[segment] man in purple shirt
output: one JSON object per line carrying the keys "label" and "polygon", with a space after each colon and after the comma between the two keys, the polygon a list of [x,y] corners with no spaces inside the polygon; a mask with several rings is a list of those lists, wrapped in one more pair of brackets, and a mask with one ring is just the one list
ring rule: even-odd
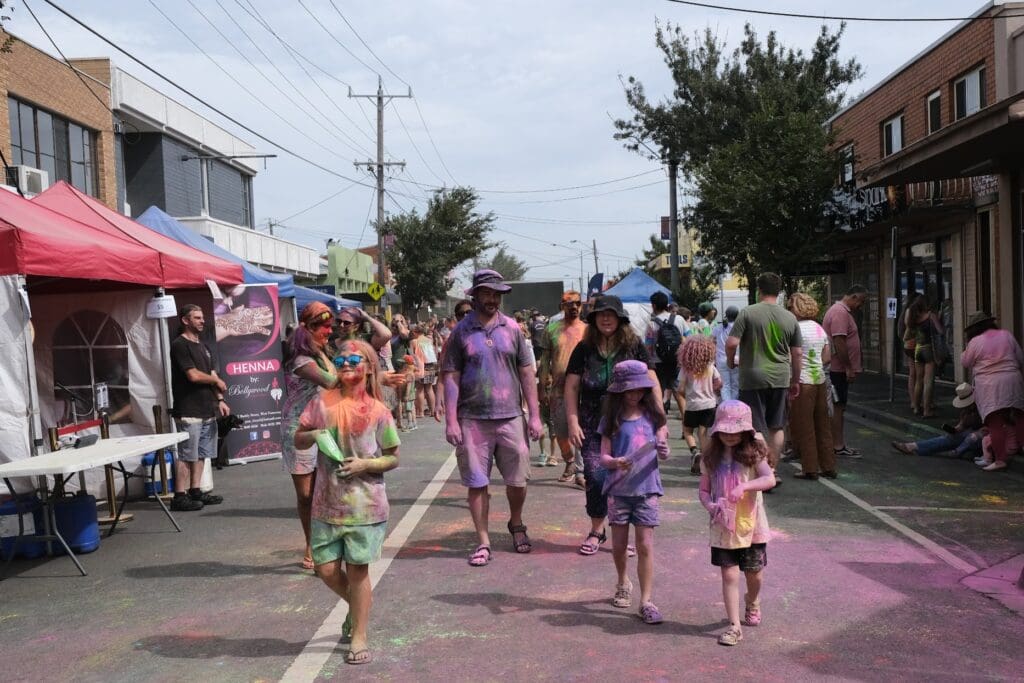
{"label": "man in purple shirt", "polygon": [[[442,366],[446,411],[446,440],[455,447],[462,483],[468,490],[468,501],[479,544],[469,559],[470,566],[486,566],[491,558],[488,524],[489,498],[488,487],[492,466],[496,465],[503,478],[510,509],[509,530],[516,553],[529,553],[532,547],[522,517],[529,471],[529,439],[539,439],[541,430],[535,372],[529,344],[515,320],[500,312],[502,294],[511,290],[497,271],[484,269],[474,273],[472,286],[466,293],[472,297],[473,310],[455,327],[447,343]],[[528,428],[523,416],[523,398],[527,405],[529,415]]]}

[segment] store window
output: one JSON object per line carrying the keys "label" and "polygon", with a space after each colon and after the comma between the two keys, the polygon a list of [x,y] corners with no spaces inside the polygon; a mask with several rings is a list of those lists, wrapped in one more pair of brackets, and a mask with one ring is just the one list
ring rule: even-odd
{"label": "store window", "polygon": [[[953,296],[952,239],[948,237],[901,246],[898,267],[899,274],[901,311],[905,311],[918,295],[924,295],[930,308],[943,326],[943,335],[952,358],[958,357],[958,351],[953,347],[954,327],[956,317]],[[954,377],[954,362],[951,360],[936,372],[936,378],[952,381]],[[901,354],[899,370],[906,373],[911,361],[905,354]],[[904,327],[900,324],[901,333]]]}
{"label": "store window", "polygon": [[53,337],[53,359],[55,398],[65,406],[61,422],[69,423],[92,417],[96,411],[95,398],[95,386],[99,383],[107,384],[111,422],[130,422],[130,404],[127,339],[122,327],[106,313],[90,310],[83,310],[72,314],[58,325]]}
{"label": "store window", "polygon": [[46,171],[51,184],[61,180],[68,182],[86,194],[97,196],[98,187],[95,151],[95,132],[56,115],[8,96],[9,120],[11,135],[12,165],[24,165]]}

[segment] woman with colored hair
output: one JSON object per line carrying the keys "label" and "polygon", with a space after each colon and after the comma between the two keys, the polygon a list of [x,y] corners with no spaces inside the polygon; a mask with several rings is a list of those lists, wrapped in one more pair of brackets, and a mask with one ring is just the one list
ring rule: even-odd
{"label": "woman with colored hair", "polygon": [[294,436],[299,424],[299,418],[306,406],[318,393],[321,388],[333,388],[337,383],[337,376],[327,351],[328,341],[331,335],[334,318],[332,311],[322,302],[312,302],[302,309],[298,324],[286,344],[284,363],[286,391],[282,412],[282,444],[283,466],[291,475],[295,490],[298,514],[305,538],[305,551],[301,567],[312,570],[314,566],[310,546],[310,519],[316,467],[316,448],[296,449]]}

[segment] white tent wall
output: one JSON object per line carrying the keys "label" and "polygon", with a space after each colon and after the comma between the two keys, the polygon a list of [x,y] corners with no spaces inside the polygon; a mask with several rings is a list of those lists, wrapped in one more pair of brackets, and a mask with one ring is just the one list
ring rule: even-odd
{"label": "white tent wall", "polygon": [[623,307],[630,319],[630,323],[633,330],[642,341],[645,337],[647,325],[649,324],[652,312],[652,306],[648,303],[628,303],[623,303]]}
{"label": "white tent wall", "polygon": [[[130,407],[130,421],[110,425],[111,437],[154,433],[153,406],[158,404],[166,408],[166,391],[158,328],[160,321],[146,318],[146,303],[154,294],[154,290],[124,290],[113,292],[93,292],[34,295],[30,298],[35,329],[34,346],[41,414],[44,429],[56,425],[62,409],[55,395],[53,359],[54,334],[61,323],[77,312],[89,310],[107,314],[124,332],[127,340]],[[103,489],[104,474],[102,470],[91,470],[86,475],[87,488],[98,497]],[[140,457],[124,462],[129,471],[138,468]],[[141,493],[141,483],[134,480],[132,494]],[[78,483],[74,477],[67,487],[76,491]],[[115,480],[119,489],[122,481],[119,475]],[[133,490],[137,483],[139,491]]]}
{"label": "white tent wall", "polygon": [[30,423],[30,400],[27,343],[26,337],[28,313],[25,309],[19,291],[19,275],[0,276],[0,385],[3,389],[0,393],[0,462],[10,462],[29,457],[31,450]]}

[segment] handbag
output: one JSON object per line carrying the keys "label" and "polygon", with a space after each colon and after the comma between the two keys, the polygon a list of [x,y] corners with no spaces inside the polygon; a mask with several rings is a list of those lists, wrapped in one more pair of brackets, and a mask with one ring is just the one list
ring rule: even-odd
{"label": "handbag", "polygon": [[950,355],[950,350],[944,334],[939,332],[935,325],[932,323],[931,338],[931,342],[934,359],[937,367],[942,367],[948,362]]}

